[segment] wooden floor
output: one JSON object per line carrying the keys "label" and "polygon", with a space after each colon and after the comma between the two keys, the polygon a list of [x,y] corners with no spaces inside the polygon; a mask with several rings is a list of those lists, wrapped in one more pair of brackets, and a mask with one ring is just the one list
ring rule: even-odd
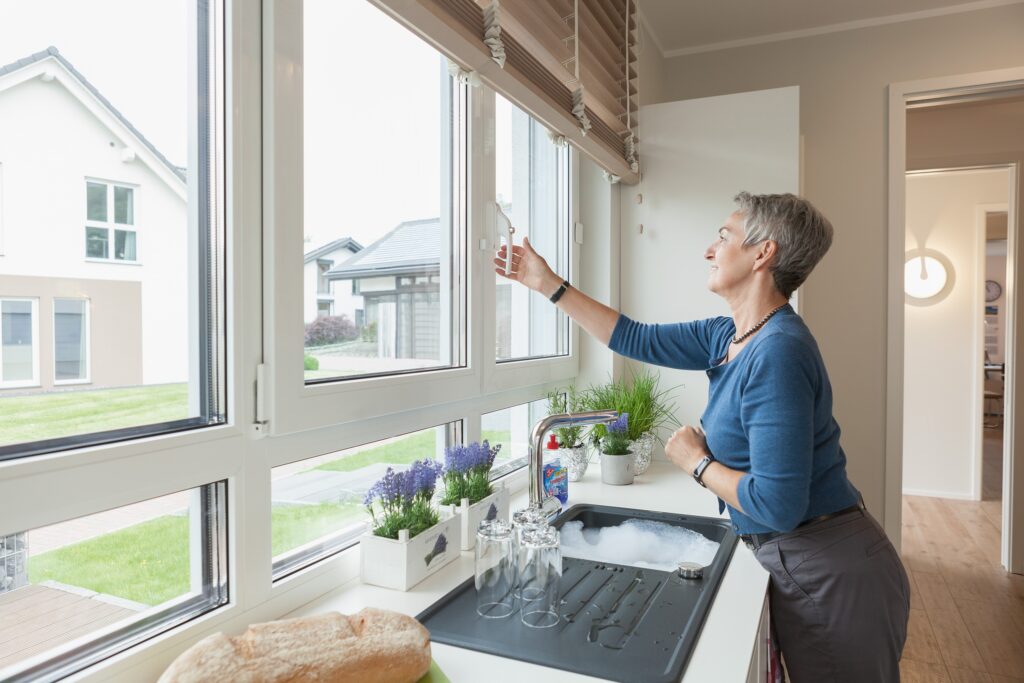
{"label": "wooden floor", "polygon": [[135,614],[134,610],[106,602],[84,592],[80,594],[44,585],[31,585],[0,595],[0,670],[41,652],[62,645],[102,627]]}
{"label": "wooden floor", "polygon": [[911,579],[912,599],[909,632],[901,666],[904,683],[933,682],[1024,682],[1024,576],[1008,574],[1000,568],[1001,488],[1001,439],[987,432],[982,502],[903,496],[903,558]]}

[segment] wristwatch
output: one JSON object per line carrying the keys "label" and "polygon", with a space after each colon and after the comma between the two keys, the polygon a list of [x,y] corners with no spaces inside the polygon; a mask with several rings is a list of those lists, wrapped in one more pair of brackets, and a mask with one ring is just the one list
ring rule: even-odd
{"label": "wristwatch", "polygon": [[551,303],[557,303],[562,296],[570,285],[569,280],[564,280],[560,286],[553,294],[549,299]]}
{"label": "wristwatch", "polygon": [[702,478],[705,471],[710,464],[716,460],[709,454],[706,454],[699,462],[693,471],[692,475],[696,482],[703,487],[707,488],[706,484],[703,482]]}

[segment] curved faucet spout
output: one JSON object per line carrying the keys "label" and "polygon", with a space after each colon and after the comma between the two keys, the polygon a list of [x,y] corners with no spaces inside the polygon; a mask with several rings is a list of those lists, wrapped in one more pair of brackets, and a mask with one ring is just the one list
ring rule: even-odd
{"label": "curved faucet spout", "polygon": [[543,486],[543,438],[549,430],[566,426],[611,423],[620,416],[617,410],[601,410],[569,414],[558,414],[550,415],[537,422],[532,431],[529,457],[530,507],[538,508],[549,515],[556,514],[560,508],[557,500],[550,496],[545,496]]}

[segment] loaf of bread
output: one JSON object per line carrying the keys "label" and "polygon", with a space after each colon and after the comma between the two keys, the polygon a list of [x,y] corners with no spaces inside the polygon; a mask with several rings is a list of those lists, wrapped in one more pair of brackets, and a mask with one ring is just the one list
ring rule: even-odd
{"label": "loaf of bread", "polygon": [[207,637],[180,655],[161,676],[159,683],[396,683],[414,683],[427,673],[431,662],[429,632],[414,619],[403,614],[372,608],[366,608],[351,616],[335,612],[309,617],[255,624],[239,637],[231,637],[218,633]]}

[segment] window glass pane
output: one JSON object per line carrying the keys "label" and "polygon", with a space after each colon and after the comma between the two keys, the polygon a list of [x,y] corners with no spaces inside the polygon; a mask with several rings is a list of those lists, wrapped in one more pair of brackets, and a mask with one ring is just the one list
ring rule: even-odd
{"label": "window glass pane", "polygon": [[34,378],[34,369],[32,301],[4,300],[0,302],[0,338],[2,338],[0,381],[7,382],[30,381]]}
{"label": "window glass pane", "polygon": [[114,205],[115,211],[114,222],[120,224],[134,224],[134,210],[133,203],[134,193],[131,188],[118,187],[114,187]]}
{"label": "window glass pane", "polygon": [[516,467],[525,465],[528,453],[530,436],[533,427],[537,422],[548,414],[547,399],[538,400],[481,415],[481,440],[488,440],[491,446],[502,444],[491,473],[500,475]]}
{"label": "window glass pane", "polygon": [[[545,128],[520,109],[499,95],[495,95],[495,119],[496,200],[515,228],[514,242],[521,245],[523,237],[529,237],[530,243],[561,276],[568,278],[569,246],[568,149],[556,146],[550,139]],[[568,354],[568,318],[543,296],[496,275],[496,359],[505,360]]]}
{"label": "window glass pane", "polygon": [[[214,14],[223,11],[224,3],[193,0],[154,4],[144,12],[125,12],[123,2],[100,0],[87,4],[40,0],[3,6],[0,28],[0,60],[7,80],[19,83],[37,73],[53,74],[40,92],[19,87],[3,91],[4,121],[17,121],[19,125],[0,125],[5,184],[29,189],[4,195],[4,214],[19,218],[4,225],[4,253],[0,267],[0,295],[37,299],[34,386],[0,393],[0,460],[224,422],[224,269],[221,183],[224,173],[221,99],[223,32],[212,31]],[[87,318],[55,310],[54,298],[89,300]],[[135,229],[136,198],[149,210],[142,245]],[[107,125],[120,119],[118,135],[111,134]],[[27,365],[19,360],[20,376],[25,376]]]}
{"label": "window glass pane", "polygon": [[[444,59],[437,51],[368,2],[308,0],[304,4],[304,197],[305,225],[304,290],[305,356],[317,358],[319,370],[305,376],[310,380],[378,374],[460,365],[461,298],[457,285],[460,212],[453,210],[452,196],[459,190],[452,153],[460,134],[457,94]],[[324,286],[317,287],[317,259],[333,260]],[[318,303],[328,296],[333,302],[333,315],[317,320]],[[339,72],[347,74],[344,92],[336,87]],[[373,63],[374,69],[351,69],[356,63]],[[358,107],[346,92],[360,92]]]}
{"label": "window glass pane", "polygon": [[455,430],[455,424],[430,428],[273,468],[272,474],[272,545],[276,576],[282,575],[350,544],[366,527],[368,516],[362,501],[368,489],[385,474],[387,468],[404,469],[415,460],[443,458],[444,449]]}
{"label": "window glass pane", "polygon": [[86,335],[86,316],[87,306],[85,300],[68,300],[56,299],[54,303],[54,327],[55,381],[83,380],[87,377]]}
{"label": "window glass pane", "polygon": [[136,261],[136,233],[133,231],[115,230],[115,258],[119,260]]}
{"label": "window glass pane", "polygon": [[107,186],[99,183],[87,182],[87,220],[94,221],[107,222]]}
{"label": "window glass pane", "polygon": [[109,230],[105,228],[98,228],[86,227],[86,256],[89,258],[96,258],[105,259],[109,257]]}
{"label": "window glass pane", "polygon": [[[181,492],[56,524],[0,537],[0,669],[17,666],[23,660],[46,652],[56,657],[72,641],[115,625],[127,628],[174,605],[197,614],[224,602],[217,572],[218,556],[226,550],[211,531],[225,522],[213,490],[221,484]],[[117,640],[117,635],[105,635],[107,645]]]}

